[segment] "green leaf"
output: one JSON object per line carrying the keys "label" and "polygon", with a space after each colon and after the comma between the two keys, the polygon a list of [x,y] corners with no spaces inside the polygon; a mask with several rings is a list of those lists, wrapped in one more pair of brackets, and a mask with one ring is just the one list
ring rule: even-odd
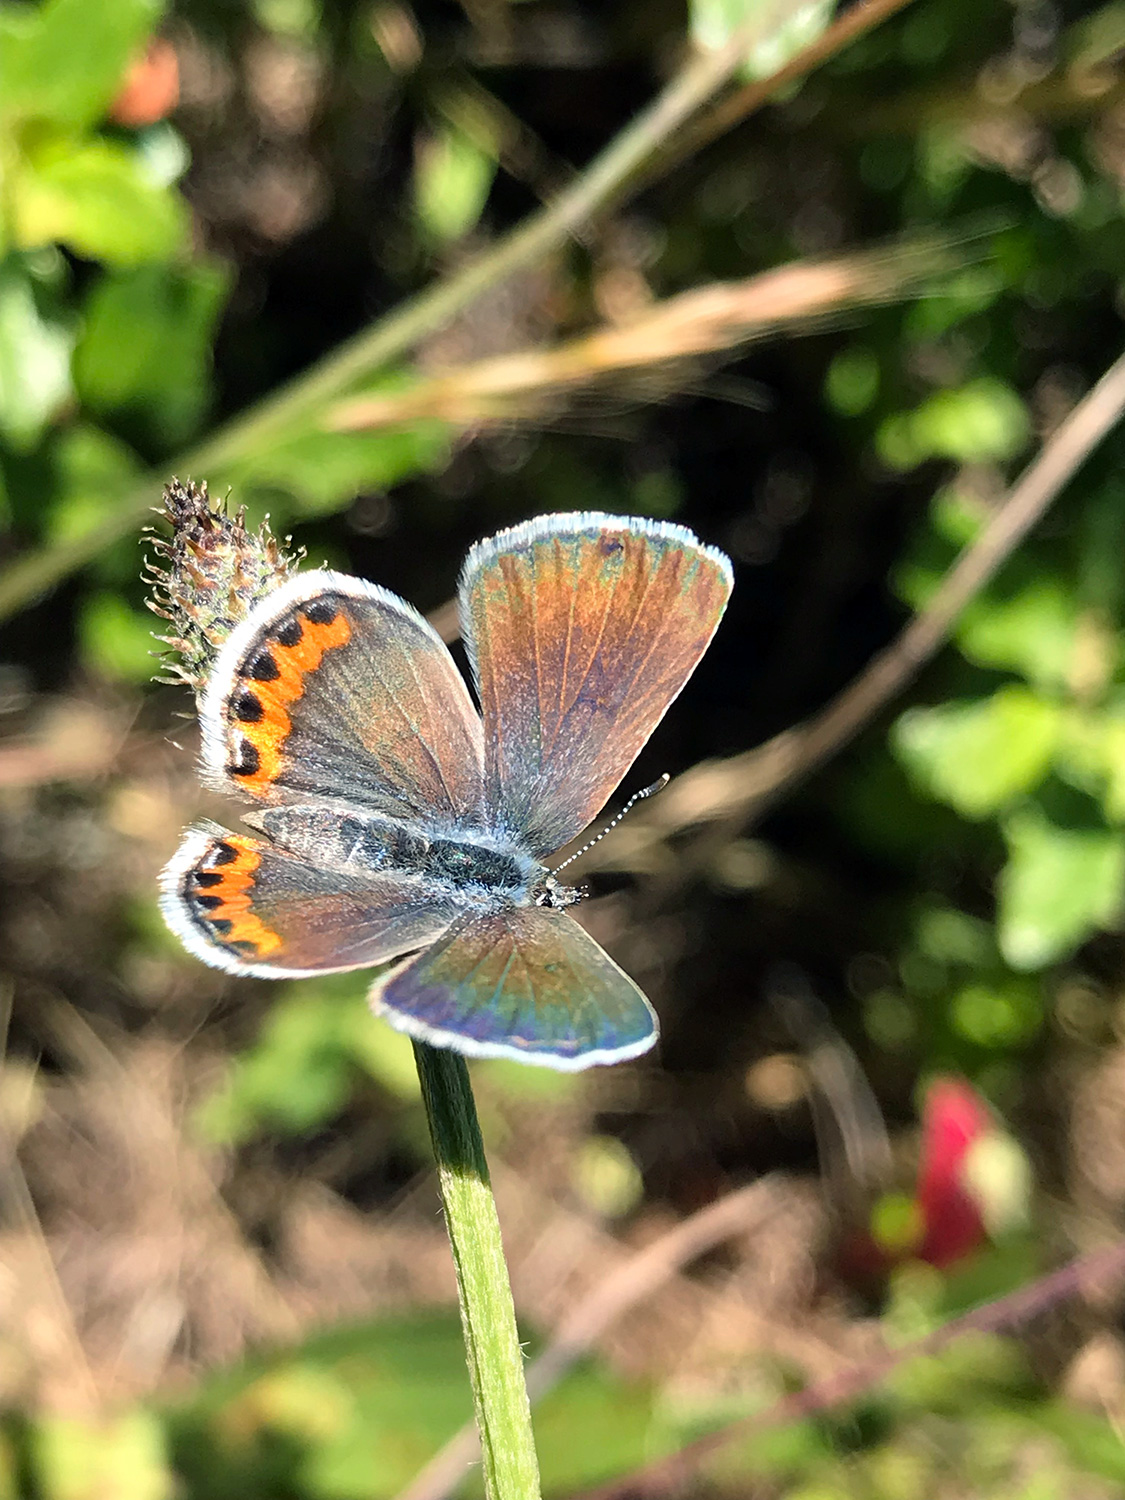
{"label": "green leaf", "polygon": [[534,1424],[544,1495],[563,1496],[628,1473],[673,1448],[676,1440],[669,1413],[656,1412],[652,1392],[639,1382],[630,1384],[589,1364],[569,1376],[558,1389],[536,1407]]}
{"label": "green leaf", "polygon": [[344,508],[362,491],[386,489],[412,475],[442,469],[449,451],[449,429],[435,421],[424,421],[396,431],[356,434],[310,433],[268,446],[222,471],[220,479],[248,499],[255,492],[268,503],[280,496],[290,496],[293,515],[303,518],[322,515]]}
{"label": "green leaf", "polygon": [[[351,1326],[313,1337],[297,1349],[216,1377],[170,1418],[173,1450],[189,1495],[237,1496],[239,1500],[276,1500],[279,1495],[299,1495],[310,1500],[391,1500],[472,1413],[459,1324],[455,1313],[441,1312]],[[671,1448],[677,1433],[669,1414],[658,1409],[651,1389],[586,1364],[571,1375],[535,1409],[535,1428],[545,1493],[561,1496],[627,1471]]]}
{"label": "green leaf", "polygon": [[579,1197],[602,1218],[620,1217],[636,1209],[644,1197],[644,1182],[636,1161],[626,1146],[614,1136],[594,1133],[588,1136],[580,1144],[571,1166],[571,1182]]}
{"label": "green leaf", "polygon": [[100,1500],[111,1495],[116,1500],[171,1500],[177,1489],[166,1458],[163,1428],[155,1413],[140,1410],[92,1421],[60,1416],[41,1417],[31,1428],[29,1446],[36,1493],[48,1500]]}
{"label": "green leaf", "polygon": [[166,7],[162,0],[48,0],[39,6],[4,7],[0,29],[0,118],[44,120],[63,127],[84,128],[102,119],[118,91],[130,61],[137,55]]}
{"label": "green leaf", "polygon": [[1007,975],[965,984],[953,996],[948,1007],[952,1030],[978,1047],[1005,1049],[1026,1045],[1040,1032],[1043,1020],[1043,1003],[1038,984],[1018,976]]}
{"label": "green leaf", "polygon": [[1061,827],[1048,820],[1040,808],[1028,807],[1006,819],[1003,830],[1009,857],[999,883],[999,942],[1005,960],[1017,969],[1034,970],[1065,956],[1095,931],[1112,924],[1119,915],[1125,895],[1125,833],[1114,829]]}
{"label": "green leaf", "polygon": [[930,518],[935,532],[942,541],[958,550],[974,542],[980,534],[988,518],[987,512],[979,497],[966,494],[960,485],[955,482],[939,487],[931,501]]}
{"label": "green leaf", "polygon": [[[104,524],[118,499],[141,470],[141,464],[133,450],[112,435],[92,425],[76,423],[60,433],[51,453],[58,484],[56,496],[46,518],[45,535],[52,544],[67,544]],[[130,574],[135,575],[135,548],[130,554]]]}
{"label": "green leaf", "polygon": [[10,185],[17,243],[28,248],[59,242],[84,257],[126,267],[171,257],[187,238],[187,210],[175,191],[152,179],[141,155],[133,149],[102,139],[79,144],[57,137],[27,157]]}
{"label": "green leaf", "polygon": [[919,953],[943,966],[963,966],[977,970],[991,966],[995,960],[996,952],[994,935],[990,924],[955,907],[939,904],[926,904],[916,915],[913,931],[913,942]]}
{"label": "green leaf", "polygon": [[443,1312],[344,1328],[314,1337],[296,1349],[212,1378],[170,1421],[178,1469],[191,1495],[239,1496],[241,1500],[266,1500],[284,1494],[345,1500],[351,1496],[389,1499],[472,1413],[457,1314]]}
{"label": "green leaf", "polygon": [[1016,671],[1039,687],[1064,687],[1070,676],[1078,622],[1073,592],[1064,587],[1060,580],[1043,573],[1008,598],[1000,598],[993,594],[979,598],[965,614],[956,631],[957,642],[966,657],[977,665]]}
{"label": "green leaf", "polygon": [[207,1138],[232,1144],[253,1137],[265,1126],[296,1134],[318,1127],[334,1115],[345,1105],[354,1079],[348,1056],[339,1044],[337,1006],[326,1004],[317,984],[291,986],[270,1011],[257,1043],[236,1061],[224,1087],[202,1106],[198,1122]]}
{"label": "green leaf", "polygon": [[1073,709],[1067,714],[1057,765],[1060,776],[1100,799],[1106,818],[1112,823],[1125,823],[1125,702],[1118,700],[1102,708],[1088,711]]}
{"label": "green leaf", "polygon": [[365,997],[372,975],[365,972],[358,982],[352,977],[352,993],[339,1018],[339,1034],[342,1047],[358,1068],[393,1097],[408,1103],[416,1102],[421,1097],[411,1038],[379,1021],[373,1014]]}
{"label": "green leaf", "polygon": [[195,262],[188,266],[151,265],[106,274],[97,283],[87,301],[83,332],[75,351],[74,370],[78,392],[88,407],[98,413],[131,413],[141,420],[142,435],[170,448],[189,439],[197,430],[211,400],[211,349],[215,328],[230,288],[230,274],[220,265]]}
{"label": "green leaf", "polygon": [[881,1249],[895,1257],[906,1255],[916,1249],[924,1237],[925,1223],[920,1205],[912,1195],[901,1192],[890,1192],[880,1196],[871,1212],[869,1225],[872,1238]]}
{"label": "green leaf", "polygon": [[410,1039],[386,1026],[371,1013],[366,997],[372,975],[366,972],[292,983],[272,1008],[254,1045],[235,1061],[223,1087],[205,1103],[198,1118],[207,1138],[226,1143],[247,1140],[266,1128],[297,1134],[322,1125],[342,1109],[359,1077],[365,1074],[393,1099],[410,1105],[419,1099],[419,1086]]}
{"label": "green leaf", "polygon": [[894,469],[907,470],[936,457],[964,464],[1010,460],[1022,451],[1030,436],[1030,422],[1025,403],[1008,385],[992,376],[983,376],[960,387],[938,391],[911,412],[899,413],[884,420],[875,440],[881,459]]}
{"label": "green leaf", "polygon": [[[53,434],[48,450],[54,482],[52,502],[43,509],[42,530],[46,545],[67,547],[112,524],[116,512],[136,490],[137,479],[144,469],[135,451],[119,439],[92,424],[74,422]],[[98,619],[98,605],[86,621],[85,647],[87,664],[112,679],[133,682],[143,681],[159,670],[156,660],[148,659],[146,669],[140,646],[144,634],[157,626],[152,616],[125,611],[115,626],[107,619]],[[122,596],[133,593],[138,571],[137,538],[131,534],[99,548],[90,570],[100,586],[112,586]],[[153,502],[159,498],[159,487],[150,481]],[[149,638],[148,649],[153,649],[156,642]]]}
{"label": "green leaf", "polygon": [[1070,1398],[1059,1401],[1040,1404],[1029,1413],[1029,1429],[1038,1434],[1051,1431],[1064,1443],[1072,1460],[1080,1472],[1102,1475],[1120,1487],[1125,1487],[1125,1448],[1122,1444],[1119,1422],[1116,1417],[1106,1420],[1098,1413],[1083,1410]]}
{"label": "green leaf", "polygon": [[749,19],[753,0],[691,0],[689,11],[691,36],[696,45],[705,50],[718,50],[728,41],[733,30],[741,21]]}
{"label": "green leaf", "polygon": [[252,11],[257,24],[281,36],[302,38],[306,37],[315,39],[318,29],[323,23],[321,0],[252,0]]}
{"label": "green leaf", "polygon": [[485,205],[497,168],[495,151],[486,151],[480,143],[454,127],[445,127],[429,137],[421,144],[417,153],[414,178],[415,213],[420,226],[429,239],[439,244],[459,239],[476,224]]}
{"label": "green leaf", "polygon": [[[761,39],[750,49],[742,69],[743,75],[751,79],[771,76],[819,36],[832,16],[836,0],[806,0],[795,5],[769,35]],[[691,38],[703,50],[717,50],[725,45],[736,28],[752,21],[756,13],[763,9],[762,0],[691,0],[689,9]]]}
{"label": "green leaf", "polygon": [[982,818],[994,813],[1039,784],[1048,771],[1059,738],[1060,708],[1018,685],[1010,685],[986,699],[954,702],[907,711],[892,729],[892,748],[917,784],[967,817]]}
{"label": "green leaf", "polygon": [[[1058,573],[1024,556],[1011,560],[997,579],[964,608],[953,635],[964,655],[978,666],[1015,671],[1042,688],[1064,688],[1071,683],[1079,632],[1087,650],[1097,644],[1092,637],[1097,617],[1089,608],[1081,609],[1079,592]],[[931,504],[928,523],[916,540],[906,561],[895,570],[894,585],[900,596],[916,610],[923,609],[948,572],[957,553],[977,539],[987,518],[983,507],[953,484],[940,487]],[[1102,547],[1111,564],[1117,549],[1107,544]],[[1112,667],[1113,651],[1106,653],[1107,671]]]}
{"label": "green leaf", "polygon": [[17,451],[27,451],[35,446],[47,424],[71,395],[70,360],[73,337],[69,321],[44,309],[41,296],[24,257],[12,255],[0,262],[0,432]]}
{"label": "green leaf", "polygon": [[825,384],[826,398],[834,410],[845,416],[853,417],[864,414],[873,404],[879,392],[880,373],[877,355],[870,349],[860,345],[853,345],[839,352],[830,363]]}
{"label": "green leaf", "polygon": [[935,291],[923,294],[904,316],[904,334],[912,343],[933,343],[958,324],[990,307],[1005,291],[1006,281],[994,265],[969,267],[947,278]]}
{"label": "green leaf", "polygon": [[152,634],[153,622],[150,616],[132,608],[118,593],[106,590],[95,593],[86,602],[80,615],[78,629],[81,656],[90,669],[109,680],[135,684],[147,682],[158,668],[153,656],[156,644]]}

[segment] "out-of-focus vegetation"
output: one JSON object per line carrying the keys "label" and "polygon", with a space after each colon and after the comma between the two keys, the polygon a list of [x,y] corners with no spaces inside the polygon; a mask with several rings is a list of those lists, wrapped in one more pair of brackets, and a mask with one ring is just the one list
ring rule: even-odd
{"label": "out-of-focus vegetation", "polygon": [[[448,629],[455,575],[470,540],[537,511],[582,507],[677,518],[732,553],[739,581],[721,636],[625,789],[744,751],[814,713],[886,644],[988,522],[1014,477],[1121,351],[1125,263],[1125,10],[1056,0],[912,0],[728,129],[658,139],[634,196],[604,204],[573,240],[482,284],[383,358],[338,350],[406,300],[465,277],[465,266],[575,179],[696,49],[719,46],[753,5],[401,0],[0,0],[0,608],[8,611],[0,667],[0,1500],[343,1499],[397,1495],[471,1409],[410,1047],[367,1013],[364,975],[287,985],[231,981],[192,962],[161,928],[153,882],[185,822],[224,809],[195,783],[187,694],[155,686],[136,532],[170,473],[206,479],[321,558],[401,592]],[[582,917],[654,998],[664,1025],[659,1057],[574,1079],[504,1065],[474,1068],[520,1312],[534,1351],[663,1233],[765,1172],[771,1208],[631,1304],[538,1409],[545,1492],[576,1495],[900,1343],[1121,1233],[1125,1184],[1125,434],[1113,434],[1073,477],[1046,518],[960,616],[952,641],[846,751],[749,827],[706,806],[621,827],[603,847]],[[736,1497],[1111,1497],[1125,1489],[1125,1346],[1114,1289],[1090,1288],[1016,1331],[966,1340],[829,1410],[771,1425],[715,1454],[682,1493]],[[814,3],[769,30],[722,99],[800,53],[834,17]]]}

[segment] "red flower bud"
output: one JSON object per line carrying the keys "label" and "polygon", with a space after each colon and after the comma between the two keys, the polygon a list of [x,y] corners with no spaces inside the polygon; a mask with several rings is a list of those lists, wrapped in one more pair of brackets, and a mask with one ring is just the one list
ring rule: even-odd
{"label": "red flower bud", "polygon": [[981,1097],[963,1080],[942,1077],[931,1085],[924,1104],[922,1137],[917,1198],[925,1226],[922,1241],[916,1253],[919,1258],[941,1268],[969,1254],[986,1240],[986,1230],[977,1202],[965,1180],[964,1169],[967,1154],[974,1143],[996,1129],[990,1112]]}

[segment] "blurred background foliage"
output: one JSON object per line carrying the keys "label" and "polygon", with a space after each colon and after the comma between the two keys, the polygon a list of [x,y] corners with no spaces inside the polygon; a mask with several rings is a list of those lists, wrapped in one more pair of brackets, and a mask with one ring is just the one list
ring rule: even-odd
{"label": "blurred background foliage", "polygon": [[[340,346],[428,287],[444,287],[579,174],[677,70],[754,12],[753,0],[448,0],[0,0],[0,695],[0,1500],[393,1497],[468,1415],[469,1401],[410,1048],[367,1014],[363,975],[286,985],[229,982],[181,954],[154,911],[154,877],[190,818],[224,809],[195,783],[187,695],[156,686],[136,534],[168,476],[201,478],[323,559],[401,592],[451,634],[450,596],[468,542],[544,510],[589,508],[676,518],[732,553],[738,589],[715,647],[625,788],[744,751],[817,711],[927,602],[959,550],[979,536],[1015,476],[1120,352],[1125,260],[1125,7],[1064,0],[913,0],[726,131],[661,141],[640,189],[510,276],[489,278],[390,359],[341,361]],[[585,1359],[544,1401],[537,1420],[547,1494],[577,1494],[864,1359],[1119,1233],[1125,1206],[1125,434],[1115,433],[960,618],[950,644],[848,750],[754,825],[708,813],[624,825],[603,848],[582,917],[655,999],[665,1032],[659,1057],[576,1080],[504,1065],[475,1068],[521,1317],[536,1348],[649,1245],[761,1173],[771,1208],[586,1340]],[[1012,1336],[980,1336],[892,1374],[844,1407],[776,1424],[722,1449],[680,1491],[726,1497],[1110,1497],[1125,1489],[1125,1346],[1115,1294],[1093,1290]],[[833,9],[796,5],[754,48],[737,84],[765,77],[824,33]]]}

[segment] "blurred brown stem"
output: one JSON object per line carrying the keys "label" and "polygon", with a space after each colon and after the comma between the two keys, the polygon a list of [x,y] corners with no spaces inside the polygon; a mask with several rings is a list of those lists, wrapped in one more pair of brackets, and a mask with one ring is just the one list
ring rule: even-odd
{"label": "blurred brown stem", "polygon": [[619,392],[623,375],[654,375],[675,389],[675,368],[687,362],[718,358],[769,332],[812,322],[842,309],[886,302],[937,275],[958,269],[981,256],[987,225],[952,233],[930,235],[873,250],[826,258],[794,261],[738,282],[715,282],[656,303],[623,326],[605,325],[555,347],[528,348],[422,377],[412,389],[349,397],[326,412],[323,425],[333,431],[378,430],[432,417],[463,429],[490,423],[534,420],[548,402],[612,376]]}
{"label": "blurred brown stem", "polygon": [[788,1396],[767,1409],[700,1438],[665,1459],[661,1459],[626,1478],[586,1493],[580,1500],[655,1500],[679,1489],[707,1459],[731,1442],[747,1439],[757,1433],[822,1413],[847,1402],[855,1402],[908,1362],[937,1355],[964,1335],[996,1333],[1017,1327],[1081,1292],[1084,1285],[1118,1281],[1125,1272],[1125,1240],[1083,1256],[1018,1290],[951,1320],[911,1345],[888,1351]]}
{"label": "blurred brown stem", "polygon": [[[0,1227],[20,1234],[29,1253],[29,1272],[20,1289],[32,1306],[23,1309],[33,1332],[40,1360],[52,1388],[65,1390],[69,1411],[91,1418],[99,1409],[100,1393],[75,1324],[73,1313],[62,1286],[18,1155],[17,1142],[10,1133],[8,1124],[0,1117]],[[12,999],[9,985],[0,990],[0,1076],[3,1072]]]}

